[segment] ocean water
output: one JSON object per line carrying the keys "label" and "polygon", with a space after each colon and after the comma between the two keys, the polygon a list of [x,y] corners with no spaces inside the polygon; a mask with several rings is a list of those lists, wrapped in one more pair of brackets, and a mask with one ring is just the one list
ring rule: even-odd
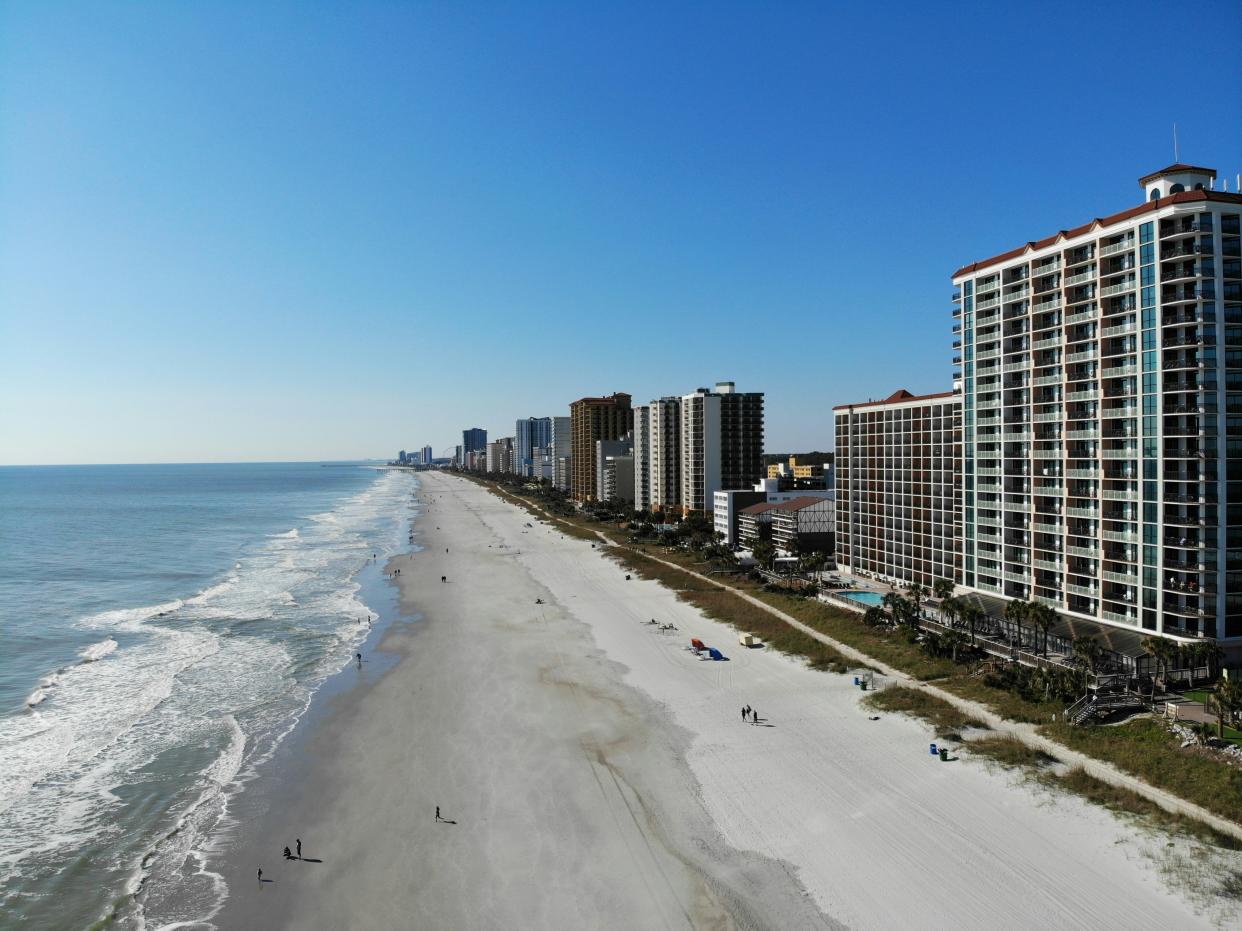
{"label": "ocean water", "polygon": [[347,662],[368,631],[360,578],[406,545],[418,482],[411,474],[351,464],[205,465],[0,468],[0,927],[84,928],[109,917],[120,927],[157,928],[206,918],[228,892],[202,854],[227,827],[229,801],[243,791],[303,713],[316,689]]}

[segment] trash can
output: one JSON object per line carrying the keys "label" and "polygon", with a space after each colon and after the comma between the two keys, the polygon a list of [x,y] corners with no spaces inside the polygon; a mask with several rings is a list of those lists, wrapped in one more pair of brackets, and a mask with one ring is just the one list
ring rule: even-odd
{"label": "trash can", "polygon": [[856,687],[860,684],[860,677],[854,675],[853,679],[853,683]]}
{"label": "trash can", "polygon": [[860,687],[862,691],[867,691],[867,684],[866,680],[860,680]]}
{"label": "trash can", "polygon": [[930,743],[930,755],[937,755],[938,751],[936,743]]}
{"label": "trash can", "polygon": [[947,748],[940,748],[939,753],[940,760],[943,762],[947,762],[949,758],[949,752]]}

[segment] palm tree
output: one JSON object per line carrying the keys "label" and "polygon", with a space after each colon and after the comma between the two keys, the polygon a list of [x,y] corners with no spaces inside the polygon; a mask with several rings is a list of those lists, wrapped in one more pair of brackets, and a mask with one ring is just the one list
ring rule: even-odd
{"label": "palm tree", "polygon": [[1152,676],[1151,699],[1154,703],[1154,698],[1157,678],[1159,673],[1159,666],[1161,653],[1162,649],[1161,645],[1163,638],[1155,636],[1147,636],[1139,644],[1147,654],[1152,657],[1156,670]]}
{"label": "palm tree", "polygon": [[1005,618],[1016,623],[1017,629],[1017,642],[1020,650],[1022,643],[1022,622],[1024,618],[1028,616],[1031,605],[1027,602],[1022,600],[1013,600],[1008,602],[1005,608]]}
{"label": "palm tree", "polygon": [[972,649],[976,646],[976,625],[983,613],[982,609],[976,604],[970,601],[954,599],[954,603],[959,617],[966,623],[969,631],[970,642]]}
{"label": "palm tree", "polygon": [[1157,653],[1159,665],[1162,670],[1162,685],[1166,691],[1168,687],[1168,674],[1169,668],[1178,654],[1178,645],[1173,641],[1161,637],[1157,646]]}
{"label": "palm tree", "polygon": [[1047,649],[1048,631],[1058,617],[1057,613],[1049,606],[1039,602],[1034,602],[1029,605],[1028,615],[1037,630],[1042,633],[1042,656],[1047,657]]}
{"label": "palm tree", "polygon": [[1236,714],[1242,707],[1242,682],[1232,679],[1225,678],[1218,683],[1210,699],[1218,719],[1218,737],[1224,739],[1225,718],[1228,717],[1231,727]]}
{"label": "palm tree", "polygon": [[928,593],[928,589],[920,583],[916,581],[908,584],[907,591],[913,603],[914,609],[915,617],[921,616],[921,603]]}
{"label": "palm tree", "polygon": [[1100,649],[1096,638],[1092,636],[1082,636],[1074,639],[1073,644],[1074,655],[1082,662],[1084,669],[1084,687],[1086,687],[1088,673],[1094,673],[1099,657]]}
{"label": "palm tree", "polygon": [[943,603],[951,597],[955,586],[953,582],[949,579],[939,578],[933,583],[932,590],[935,597]]}
{"label": "palm tree", "polygon": [[948,626],[953,627],[958,619],[959,613],[959,604],[958,600],[950,595],[943,597],[940,603],[940,611]]}
{"label": "palm tree", "polygon": [[942,635],[941,642],[950,648],[952,660],[955,664],[957,661],[959,647],[965,644],[968,638],[962,632],[955,630],[949,630]]}
{"label": "palm tree", "polygon": [[888,617],[879,606],[872,606],[867,609],[863,616],[863,621],[866,626],[871,627],[876,627],[887,623]]}

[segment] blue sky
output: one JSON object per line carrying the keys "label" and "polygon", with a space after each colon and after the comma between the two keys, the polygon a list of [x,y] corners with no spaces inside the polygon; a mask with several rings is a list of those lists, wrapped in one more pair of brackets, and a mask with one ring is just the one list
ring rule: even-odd
{"label": "blue sky", "polygon": [[1142,201],[1137,177],[1172,162],[1171,125],[1178,121],[1184,161],[1242,172],[1242,5],[1210,2],[1174,10],[1166,4],[446,4],[16,3],[0,5],[0,463],[210,461],[379,457],[428,443],[443,451],[471,424],[508,434],[516,417],[565,413],[575,397],[624,390],[641,400],[727,379],[767,393],[769,450],[829,446],[833,404],[950,386],[950,274],[957,266]]}

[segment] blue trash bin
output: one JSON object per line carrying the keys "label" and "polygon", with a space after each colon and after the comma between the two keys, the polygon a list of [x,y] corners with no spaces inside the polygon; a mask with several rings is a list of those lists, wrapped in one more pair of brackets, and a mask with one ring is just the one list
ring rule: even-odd
{"label": "blue trash bin", "polygon": [[938,749],[936,743],[930,743],[930,755],[934,756],[938,756]]}

